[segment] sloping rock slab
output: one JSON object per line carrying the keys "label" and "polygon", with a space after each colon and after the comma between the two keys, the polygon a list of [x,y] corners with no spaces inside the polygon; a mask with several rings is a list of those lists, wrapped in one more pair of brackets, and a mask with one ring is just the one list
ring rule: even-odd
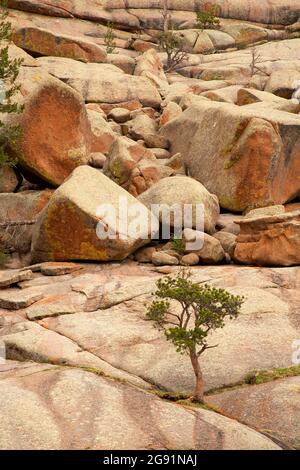
{"label": "sloping rock slab", "polygon": [[0,435],[0,449],[7,449],[123,449],[179,449],[186,450],[197,449],[202,450],[215,449],[245,449],[276,450],[280,448],[268,438],[234,421],[210,411],[198,409],[189,409],[165,402],[151,394],[144,392],[133,387],[102,378],[83,370],[70,369],[66,370],[61,369],[53,370],[40,371],[30,376],[4,379],[0,381],[0,410],[1,414]]}
{"label": "sloping rock slab", "polygon": [[213,395],[208,398],[209,403],[228,415],[275,438],[289,447],[300,450],[300,376],[277,380],[267,383],[258,385],[254,385],[227,391]]}

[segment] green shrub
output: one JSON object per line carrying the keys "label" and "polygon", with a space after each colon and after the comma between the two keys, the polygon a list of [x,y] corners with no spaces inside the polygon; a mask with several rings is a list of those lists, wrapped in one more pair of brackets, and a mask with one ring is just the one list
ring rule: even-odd
{"label": "green shrub", "polygon": [[114,53],[116,46],[115,38],[114,27],[113,23],[109,22],[107,26],[107,29],[104,41],[106,48],[106,52],[109,54]]}
{"label": "green shrub", "polygon": [[185,243],[183,239],[177,238],[174,236],[172,236],[170,241],[171,241],[173,248],[178,254],[183,255],[185,252],[185,247],[186,249]]}
{"label": "green shrub", "polygon": [[196,27],[200,29],[202,31],[205,29],[218,29],[220,26],[220,21],[218,17],[216,16],[217,14],[217,7],[215,6],[211,6],[210,8],[203,10],[197,12],[197,18]]}
{"label": "green shrub", "polygon": [[158,41],[159,47],[162,52],[166,53],[167,57],[165,68],[165,72],[171,72],[176,70],[188,57],[187,53],[184,50],[184,42],[182,38],[176,33],[172,25],[169,30],[161,33],[158,37]]}
{"label": "green shrub", "polygon": [[[212,331],[224,327],[226,318],[235,319],[239,315],[241,306],[244,301],[243,297],[233,295],[223,289],[219,289],[206,285],[194,283],[190,280],[190,272],[183,270],[174,278],[168,277],[158,280],[157,285],[156,298],[147,310],[146,318],[154,322],[155,327],[163,330],[167,340],[172,342],[177,352],[189,355],[193,368],[196,380],[196,385],[193,400],[197,402],[204,402],[204,382],[199,361],[199,357],[207,350],[218,345],[209,345],[209,335]],[[174,310],[176,302],[179,308]]]}
{"label": "green shrub", "polygon": [[[19,90],[20,86],[16,84],[16,80],[19,74],[20,67],[23,61],[22,59],[11,59],[9,55],[9,46],[12,35],[12,30],[11,23],[7,21],[8,13],[3,1],[0,7],[0,91],[0,114],[14,114],[21,113],[23,109],[23,106],[18,105],[14,99]],[[14,147],[21,131],[19,126],[10,125],[0,120],[0,167],[7,165],[13,166],[16,162],[8,153],[8,146]]]}

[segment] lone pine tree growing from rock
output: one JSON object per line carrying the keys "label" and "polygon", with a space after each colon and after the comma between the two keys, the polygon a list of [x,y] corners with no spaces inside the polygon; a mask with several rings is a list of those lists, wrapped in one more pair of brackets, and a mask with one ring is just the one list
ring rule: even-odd
{"label": "lone pine tree growing from rock", "polygon": [[239,296],[235,296],[224,290],[192,282],[190,278],[190,272],[182,270],[175,278],[168,277],[158,280],[157,285],[156,298],[147,311],[146,318],[153,321],[157,328],[164,331],[167,340],[171,341],[179,353],[189,355],[196,379],[196,385],[192,401],[203,403],[204,399],[204,381],[199,358],[206,350],[218,346],[209,344],[209,333],[216,329],[224,327],[226,317],[233,319],[239,315],[244,298]]}

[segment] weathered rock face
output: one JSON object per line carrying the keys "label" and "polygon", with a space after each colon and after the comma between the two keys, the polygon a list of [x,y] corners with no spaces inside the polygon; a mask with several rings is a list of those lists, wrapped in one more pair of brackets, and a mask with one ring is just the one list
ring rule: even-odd
{"label": "weathered rock face", "polygon": [[[100,261],[111,260],[122,260],[138,248],[147,243],[149,230],[147,222],[148,210],[124,190],[110,180],[97,170],[86,166],[82,166],[75,170],[70,177],[53,195],[48,205],[41,215],[34,229],[32,248],[32,257],[34,262],[53,260],[96,260]],[[143,211],[145,224],[138,235],[123,233],[119,224],[125,209],[121,207],[122,202],[135,207]],[[109,230],[115,230],[115,240],[107,234],[101,238],[98,230],[105,232]],[[111,218],[113,210],[116,210],[115,219]],[[129,216],[128,223],[132,221]]]}
{"label": "weathered rock face", "polygon": [[16,252],[21,254],[25,254],[29,252],[31,243],[33,226],[36,221],[39,214],[47,204],[52,194],[51,190],[43,191],[26,191],[15,194],[0,194],[0,243],[7,253],[11,253]]}
{"label": "weathered rock face", "polygon": [[253,385],[230,391],[226,391],[209,397],[208,402],[231,417],[239,420],[259,430],[267,430],[267,434],[272,437],[283,443],[290,448],[300,450],[300,429],[299,425],[300,421],[299,411],[300,407],[300,377],[291,377],[259,385]]}
{"label": "weathered rock face", "polygon": [[[86,0],[71,2],[67,0],[60,1],[56,0],[50,0],[46,2],[39,0],[9,0],[10,7],[42,14],[66,17],[73,16],[98,21],[103,20],[112,21],[116,24],[136,28],[140,26],[162,28],[161,9],[161,0],[104,0],[101,4],[96,0]],[[291,24],[297,21],[300,9],[294,0],[277,0],[271,4],[264,5],[258,0],[253,0],[250,5],[244,0],[240,1],[232,0],[220,0],[213,2],[217,7],[219,17],[231,18],[268,24]],[[195,24],[195,12],[202,4],[197,0],[185,0],[183,4],[181,0],[169,0],[169,7],[172,11],[176,25],[187,23]]]}
{"label": "weathered rock face", "polygon": [[12,155],[18,157],[19,164],[29,173],[54,186],[61,184],[74,168],[87,162],[90,149],[90,128],[83,100],[76,92],[38,67],[22,67],[18,80],[21,86],[19,102],[25,106],[24,111],[13,118],[13,123],[21,127],[21,135],[18,142],[11,151]]}
{"label": "weathered rock face", "polygon": [[228,253],[231,258],[233,258],[234,252],[236,245],[236,235],[232,234],[233,233],[224,232],[220,231],[214,235],[214,239],[215,237],[220,243],[225,253]]}
{"label": "weathered rock face", "polygon": [[109,125],[99,112],[88,109],[87,113],[91,128],[91,153],[102,153],[107,154],[110,150],[114,141],[116,140],[116,136]]}
{"label": "weathered rock face", "polygon": [[[217,9],[218,15],[225,18],[233,18],[243,20],[266,23],[289,24],[297,21],[300,11],[300,7],[292,0],[287,1],[283,0],[278,0],[269,5],[262,5],[259,0],[253,0],[250,5],[244,0],[218,0],[213,2]],[[122,0],[106,0],[105,6],[111,9],[115,8],[150,9],[159,9],[161,5],[159,0],[130,0],[126,1]],[[172,10],[196,11],[202,4],[196,0],[185,0],[183,5],[182,0],[169,0],[169,8]]]}
{"label": "weathered rock face", "polygon": [[107,55],[104,49],[100,46],[90,41],[62,34],[58,35],[46,29],[31,27],[25,27],[17,29],[14,33],[13,38],[16,45],[30,52],[48,56],[52,56],[65,57],[86,62],[96,62],[101,63],[107,61]]}
{"label": "weathered rock face", "polygon": [[204,234],[198,231],[186,228],[183,232],[183,238],[186,244],[189,243],[194,243],[198,240],[202,242],[202,247],[194,249],[186,249],[187,252],[196,253],[199,258],[200,263],[209,264],[215,264],[220,262],[224,260],[225,256],[225,252],[220,242],[217,238],[211,236],[205,233]]}
{"label": "weathered rock face", "polygon": [[95,64],[90,63],[86,64],[70,59],[56,57],[43,57],[37,59],[37,63],[42,66],[51,74],[68,84],[82,95],[85,101],[90,102],[113,104],[117,104],[133,100],[137,100],[145,106],[159,107],[161,101],[161,97],[156,87],[148,78],[137,76],[127,75],[119,68],[110,64]]}
{"label": "weathered rock face", "polygon": [[[1,367],[1,392],[0,397],[1,419],[0,446],[41,448],[53,434],[48,420],[44,436],[41,430],[41,417],[45,409],[59,416],[54,405],[68,410],[68,416],[80,417],[81,426],[73,423],[77,434],[68,432],[71,419],[55,419],[55,429],[59,428],[59,448],[95,446],[96,434],[103,446],[108,431],[104,424],[102,388],[107,379],[98,375],[110,376],[109,382],[121,387],[123,400],[118,395],[115,403],[113,389],[109,390],[105,414],[109,412],[109,433],[115,446],[124,445],[124,434],[120,439],[120,412],[118,407],[117,426],[111,425],[116,403],[126,404],[126,418],[124,424],[128,436],[128,424],[136,420],[135,406],[127,406],[132,397],[137,404],[136,388],[131,385],[138,386],[141,400],[138,404],[139,413],[146,408],[140,425],[144,428],[151,409],[153,443],[157,439],[158,431],[153,426],[153,417],[161,416],[153,403],[182,410],[179,404],[175,406],[141,390],[162,389],[190,394],[194,385],[194,376],[188,355],[178,355],[172,345],[145,317],[157,279],[162,276],[150,266],[139,266],[131,260],[123,263],[88,264],[84,263],[43,263],[28,270],[10,272],[0,280],[4,281],[0,294],[0,304],[16,308],[26,307],[24,311],[0,309],[0,340],[6,345],[7,361]],[[257,370],[291,366],[293,342],[299,338],[298,312],[296,307],[299,301],[299,267],[265,269],[231,266],[191,267],[192,281],[225,288],[235,295],[244,295],[245,299],[240,316],[234,321],[227,321],[224,329],[212,333],[208,340],[219,347],[205,352],[201,361],[207,390],[214,389],[217,394],[205,396],[209,400],[216,400],[215,405],[225,413],[275,437],[275,441],[295,446],[299,439],[297,420],[297,378],[274,382],[262,386],[238,387],[238,383]],[[23,413],[27,408],[27,393],[29,389],[34,396],[43,397],[32,416],[39,416],[38,431],[35,435],[35,419],[23,421]],[[230,448],[239,448],[239,442],[243,437],[243,446],[247,446],[245,426],[228,436]],[[220,431],[217,442],[210,443],[212,434],[206,429],[198,435],[204,442],[216,449],[220,443]],[[58,382],[51,378],[53,364],[55,374],[63,374],[64,393],[52,386]],[[186,440],[188,433],[187,420],[176,415],[176,429],[181,426]],[[135,430],[130,445],[143,447],[140,430]],[[100,388],[87,385],[86,374],[102,384]],[[16,385],[21,395],[15,395],[11,389],[6,401],[8,384]],[[198,408],[189,408],[189,416],[202,411]],[[81,413],[89,416],[87,429]],[[69,410],[70,403],[75,404],[76,414]],[[170,272],[176,273],[179,267],[169,266]],[[95,422],[100,423],[100,427],[91,426],[96,412]],[[7,287],[18,280],[19,288]],[[222,390],[227,385],[236,385],[233,389]],[[231,428],[227,419],[225,436]],[[251,440],[250,448],[255,448],[255,442]],[[95,371],[93,375],[82,368]],[[88,399],[79,392],[86,391]],[[83,402],[92,408],[81,407]],[[169,418],[164,418],[162,422],[169,423]],[[36,361],[30,364],[18,361]],[[224,418],[210,413],[211,417]],[[113,378],[121,379],[123,383],[117,382]],[[187,443],[187,448],[191,448],[192,442]],[[73,369],[60,366],[69,365]],[[45,395],[44,384],[48,391]]]}
{"label": "weathered rock face", "polygon": [[0,167],[0,193],[9,193],[13,192],[17,189],[20,184],[22,180],[22,178],[13,167],[5,166],[4,167]]}
{"label": "weathered rock face", "polygon": [[[82,265],[86,272],[78,271],[75,278],[60,275],[58,279],[41,276],[21,284],[24,295],[43,293],[44,299],[30,306],[26,312],[31,319],[44,317],[42,325],[47,329],[75,342],[84,350],[94,355],[94,360],[100,358],[118,370],[125,371],[155,386],[172,391],[191,393],[194,386],[194,376],[188,355],[178,355],[173,346],[145,317],[148,304],[154,299],[151,294],[155,289],[155,282],[160,275],[153,273],[153,267],[145,265],[139,268],[128,261],[120,266],[108,264],[96,265]],[[202,365],[207,390],[224,387],[243,381],[252,371],[291,366],[292,343],[299,338],[298,314],[295,306],[299,300],[299,268],[264,269],[230,266],[201,267],[192,268],[193,281],[227,289],[233,294],[246,296],[240,317],[234,321],[227,321],[224,329],[214,332],[209,339],[210,343],[220,345],[206,352],[202,359]],[[53,341],[40,341],[37,346],[30,335],[26,343],[18,341],[20,357],[31,358],[39,352],[40,361],[45,356],[44,351],[47,346],[47,362],[57,363],[65,356]],[[7,327],[3,334],[13,333],[9,325],[16,314],[5,311],[9,316]],[[58,295],[64,293],[69,295],[68,305],[59,304]],[[10,334],[12,355],[14,336]],[[76,300],[80,292],[82,297],[78,306]],[[73,303],[76,314],[67,306]],[[10,297],[11,301],[16,293],[14,289]],[[0,316],[5,316],[5,312],[0,312]],[[180,268],[173,266],[175,272]]]}
{"label": "weathered rock face", "polygon": [[294,83],[300,80],[300,71],[291,68],[291,69],[275,71],[272,73],[265,87],[265,91],[272,93],[278,96],[283,98],[290,99],[295,91],[299,87]]}
{"label": "weathered rock face", "polygon": [[[18,374],[18,366],[11,360],[6,367],[5,377],[0,382],[1,398],[0,405],[1,417],[0,449],[98,449],[150,449],[164,448],[189,449],[258,449],[272,450],[281,449],[272,440],[249,428],[230,419],[208,410],[190,409],[166,402],[153,395],[126,384],[119,383],[83,370],[56,368],[49,366],[25,363],[22,374]],[[33,372],[36,377],[32,384]],[[85,403],[84,410],[81,403]]]}
{"label": "weathered rock face", "polygon": [[299,175],[300,170],[299,163],[299,141],[300,120],[299,116],[262,107],[240,107],[225,103],[219,103],[203,100],[199,105],[190,107],[180,117],[166,125],[161,131],[163,135],[169,139],[172,144],[171,152],[180,152],[183,156],[190,175],[198,180],[211,192],[218,196],[220,204],[223,208],[239,212],[254,206],[263,206],[271,204],[281,204],[297,196],[300,190]]}
{"label": "weathered rock face", "polygon": [[[283,71],[285,77],[284,82],[289,79],[289,88],[292,83],[289,78],[292,70],[295,75],[300,69],[300,55],[299,48],[300,38],[269,42],[255,47],[256,54],[259,54],[259,63],[258,67],[262,70],[262,74],[251,75],[252,52],[251,48],[217,54],[207,54],[200,63],[196,64],[185,65],[179,72],[187,77],[191,77],[204,80],[213,80],[217,78],[217,83],[221,80],[225,80],[231,84],[248,85],[253,81],[256,87],[263,90],[266,86],[269,75],[276,74]],[[276,86],[284,84],[278,79]],[[271,91],[267,88],[266,91]]]}
{"label": "weathered rock face", "polygon": [[176,256],[173,256],[173,255],[163,251],[158,251],[153,253],[151,261],[156,266],[161,266],[168,265],[170,266],[179,264],[179,261]]}
{"label": "weathered rock face", "polygon": [[174,102],[169,102],[166,106],[162,113],[161,118],[160,116],[159,126],[162,127],[172,120],[175,119],[181,115],[182,111],[181,107],[176,103]]}
{"label": "weathered rock face", "polygon": [[[171,209],[175,203],[178,207],[183,217],[185,204],[191,205],[192,211],[192,215],[191,226],[195,228],[197,223],[203,222],[203,229],[208,233],[213,233],[215,229],[215,225],[219,215],[219,206],[217,197],[210,193],[198,182],[186,176],[176,176],[168,178],[164,178],[154,185],[140,196],[139,200],[150,209],[151,205],[157,204],[160,205],[166,204]],[[203,212],[204,220],[197,219],[197,205],[203,207]],[[160,222],[167,223],[169,215],[162,212],[160,214]],[[175,209],[173,216],[171,210],[171,222],[172,226],[176,225],[176,219],[174,219],[177,209]],[[180,227],[183,223],[183,218],[180,221]]]}
{"label": "weathered rock face", "polygon": [[250,105],[256,103],[261,103],[268,106],[278,110],[290,112],[295,114],[299,113],[300,107],[300,103],[295,103],[291,100],[285,99],[268,92],[249,88],[241,88],[237,91],[237,98],[236,103],[240,106]]}
{"label": "weathered rock face", "polygon": [[138,76],[142,76],[147,78],[155,84],[161,93],[166,93],[168,89],[169,85],[164,71],[162,62],[158,54],[155,49],[150,49],[143,54],[137,58],[137,63],[134,72],[134,74]]}
{"label": "weathered rock face", "polygon": [[130,192],[133,196],[137,196],[145,191],[160,180],[173,174],[174,170],[167,166],[160,164],[150,150],[127,138],[121,137],[114,142],[104,166],[104,173],[115,182]]}
{"label": "weathered rock face", "polygon": [[241,230],[238,236],[234,256],[235,260],[242,263],[264,266],[288,266],[300,264],[300,210],[295,212],[287,213],[281,215],[265,216],[251,218],[251,217],[243,219],[239,223]]}

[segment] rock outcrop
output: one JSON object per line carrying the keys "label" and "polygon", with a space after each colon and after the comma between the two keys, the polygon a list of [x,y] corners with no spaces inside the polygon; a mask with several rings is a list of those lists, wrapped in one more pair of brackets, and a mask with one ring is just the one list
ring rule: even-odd
{"label": "rock outcrop", "polygon": [[[4,378],[0,381],[1,400],[0,404],[1,416],[0,448],[19,450],[33,449],[40,450],[83,449],[107,449],[116,450],[169,448],[201,450],[218,449],[239,449],[280,450],[278,446],[268,438],[251,429],[228,418],[207,410],[185,408],[166,402],[151,394],[125,384],[114,381],[85,370],[60,368],[25,362],[23,370],[13,361],[9,361]],[[31,382],[31,373],[35,375],[34,385]],[[130,420],[128,416],[128,404],[130,408]],[[195,433],[195,427],[199,427],[199,431]],[[84,411],[81,403],[85,403]]]}
{"label": "rock outcrop", "polygon": [[267,215],[248,217],[238,222],[240,226],[240,233],[237,238],[237,244],[234,253],[235,260],[242,263],[264,266],[286,266],[299,265],[300,261],[300,211],[293,212],[276,215]]}
{"label": "rock outcrop", "polygon": [[[300,448],[299,408],[300,202],[300,2],[293,0],[214,0],[169,0],[171,56],[179,62],[168,70],[172,58],[164,52],[161,43],[166,24],[160,0],[8,0],[7,20],[11,23],[14,43],[8,47],[9,59],[22,59],[14,100],[25,108],[23,114],[1,114],[1,123],[20,126],[18,139],[0,148],[0,449],[83,449],[270,450]],[[225,290],[244,299],[238,317],[207,333],[209,347],[201,357],[206,407],[198,407],[190,397],[196,383],[189,354],[180,354],[146,315],[164,275],[176,278],[184,269],[194,284]],[[218,19],[214,27],[201,26],[197,11],[210,11],[213,2]],[[181,315],[182,306],[171,303],[171,320]],[[7,149],[15,166],[5,166]],[[0,88],[1,103],[7,98]]]}
{"label": "rock outcrop", "polygon": [[[148,242],[150,231],[147,218],[148,212],[146,208],[124,190],[97,170],[86,166],[82,166],[75,170],[70,177],[54,193],[45,209],[40,216],[34,229],[32,248],[32,256],[33,262],[63,260],[92,260],[96,261],[121,260],[125,258],[131,253]],[[125,210],[130,210],[131,206],[143,214],[145,223],[141,228],[140,233],[134,234],[134,226],[131,235],[123,231],[122,218]],[[134,218],[134,213],[127,223]]]}
{"label": "rock outcrop", "polygon": [[147,77],[134,76],[126,74],[119,68],[111,64],[82,63],[71,59],[56,57],[42,57],[37,59],[37,63],[54,76],[69,85],[82,95],[86,102],[93,102],[107,104],[118,104],[134,100],[138,100],[143,106],[152,106],[155,108],[159,107],[162,100],[160,95],[155,85]]}
{"label": "rock outcrop", "polygon": [[90,132],[90,126],[82,97],[71,88],[49,74],[44,69],[37,67],[22,67],[18,81],[21,87],[18,99],[19,104],[24,106],[24,111],[10,119],[10,123],[20,126],[21,133],[17,143],[11,149],[12,156],[18,158],[18,162],[28,177],[32,175],[52,186],[58,186],[77,166],[87,163],[91,145]]}
{"label": "rock outcrop", "polygon": [[[217,197],[207,191],[203,185],[191,178],[184,176],[176,176],[168,178],[164,178],[150,188],[139,197],[140,202],[150,209],[152,205],[166,205],[169,211],[162,210],[159,215],[161,223],[168,224],[171,220],[171,226],[176,226],[180,229],[186,223],[190,222],[190,228],[196,228],[197,223],[208,233],[214,233],[216,224],[219,214],[219,206]],[[190,221],[188,221],[189,214],[187,210],[191,209]],[[179,217],[179,227],[177,224],[176,213]],[[186,220],[183,219],[186,215]]]}
{"label": "rock outcrop", "polygon": [[190,107],[178,118],[172,121],[161,130],[162,134],[170,140],[172,152],[180,152],[183,156],[190,175],[199,181],[211,192],[217,195],[221,206],[226,209],[239,212],[253,207],[274,204],[282,204],[295,197],[300,193],[299,174],[299,138],[300,120],[299,116],[289,113],[257,107],[240,107],[230,104],[203,100],[200,104]]}
{"label": "rock outcrop", "polygon": [[289,377],[259,385],[250,385],[246,387],[232,391],[223,392],[209,397],[208,402],[219,410],[230,416],[258,429],[263,430],[266,434],[279,442],[284,442],[288,449],[300,449],[300,435],[298,415],[300,394],[299,396],[300,377]]}
{"label": "rock outcrop", "polygon": [[121,186],[134,196],[138,196],[160,180],[174,174],[174,170],[170,167],[162,165],[155,157],[151,150],[146,148],[132,140],[124,137],[119,137],[112,146],[109,154],[104,166],[104,173],[116,183]]}

